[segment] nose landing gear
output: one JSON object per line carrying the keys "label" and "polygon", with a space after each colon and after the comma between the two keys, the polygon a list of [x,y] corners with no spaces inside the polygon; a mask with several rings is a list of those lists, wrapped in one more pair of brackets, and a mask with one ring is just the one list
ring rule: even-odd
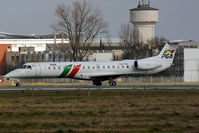
{"label": "nose landing gear", "polygon": [[20,87],[20,83],[18,81],[16,84],[16,87]]}

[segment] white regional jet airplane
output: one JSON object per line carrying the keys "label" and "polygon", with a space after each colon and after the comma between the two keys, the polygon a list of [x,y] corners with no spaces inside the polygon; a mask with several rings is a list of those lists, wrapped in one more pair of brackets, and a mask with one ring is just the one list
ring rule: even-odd
{"label": "white regional jet airplane", "polygon": [[[175,54],[177,48],[177,44],[182,41],[173,41],[165,44],[164,48],[162,50],[159,55],[152,57],[143,59],[135,60],[112,61],[108,62],[39,62],[27,63],[18,69],[12,71],[5,75],[5,78],[10,79],[16,80],[16,79],[39,78],[71,78],[83,80],[90,80],[94,83],[92,85],[101,86],[103,81],[109,80],[109,85],[112,86],[116,86],[116,82],[113,80],[121,76],[130,75],[143,75],[154,74],[163,71],[168,68],[172,65]],[[20,82],[16,82],[16,86],[20,86]]]}

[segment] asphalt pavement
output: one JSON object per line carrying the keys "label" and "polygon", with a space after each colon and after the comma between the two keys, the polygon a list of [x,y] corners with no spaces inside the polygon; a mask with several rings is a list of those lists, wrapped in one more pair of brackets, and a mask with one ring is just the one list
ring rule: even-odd
{"label": "asphalt pavement", "polygon": [[98,86],[100,87],[92,86],[23,86],[19,87],[11,86],[6,86],[4,87],[0,87],[0,90],[86,90],[90,89],[95,90],[99,89],[112,90],[131,89],[199,89],[199,86]]}

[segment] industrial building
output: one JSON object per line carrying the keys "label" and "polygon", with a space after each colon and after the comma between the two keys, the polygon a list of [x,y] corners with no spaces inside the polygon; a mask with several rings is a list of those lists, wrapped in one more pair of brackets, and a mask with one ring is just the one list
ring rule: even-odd
{"label": "industrial building", "polygon": [[[68,43],[68,40],[61,38],[62,36],[58,34],[40,35],[18,35],[7,33],[1,32],[0,35],[0,75],[3,75],[10,70],[9,67],[5,68],[7,67],[5,66],[10,66],[10,62],[14,65],[16,65],[14,68],[19,67],[20,63],[19,63],[20,57],[19,59],[19,54],[23,54],[27,52],[31,53],[31,51],[35,51],[35,53],[42,52],[46,51],[47,45],[52,45],[62,43]],[[18,65],[15,64],[16,61],[18,64]],[[12,61],[11,59],[8,58],[12,58]],[[8,61],[11,60],[10,61],[9,63]],[[6,57],[7,55],[7,59]]]}
{"label": "industrial building", "polygon": [[190,42],[180,43],[180,47],[183,47],[183,58],[184,58],[182,62],[183,62],[184,72],[184,76],[183,74],[184,80],[184,82],[199,82],[199,42],[195,42],[191,41]]}
{"label": "industrial building", "polygon": [[69,41],[63,38],[62,37],[62,36],[58,34],[40,35],[17,35],[8,33],[0,32],[0,45],[11,45],[13,53],[19,51],[19,48],[22,47],[34,47],[36,52],[39,52],[46,51],[46,47],[47,43],[49,45],[53,44],[65,43],[65,44],[69,43]]}

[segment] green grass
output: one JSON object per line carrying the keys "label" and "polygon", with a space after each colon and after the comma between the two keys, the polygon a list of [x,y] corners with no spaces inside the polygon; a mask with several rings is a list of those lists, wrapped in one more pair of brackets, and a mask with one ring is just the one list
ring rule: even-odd
{"label": "green grass", "polygon": [[91,90],[90,96],[88,96],[88,92],[83,90],[73,91],[40,91],[0,91],[0,132],[7,133],[74,133],[133,133],[174,133],[195,132],[199,131],[199,103],[199,90],[123,90]]}

